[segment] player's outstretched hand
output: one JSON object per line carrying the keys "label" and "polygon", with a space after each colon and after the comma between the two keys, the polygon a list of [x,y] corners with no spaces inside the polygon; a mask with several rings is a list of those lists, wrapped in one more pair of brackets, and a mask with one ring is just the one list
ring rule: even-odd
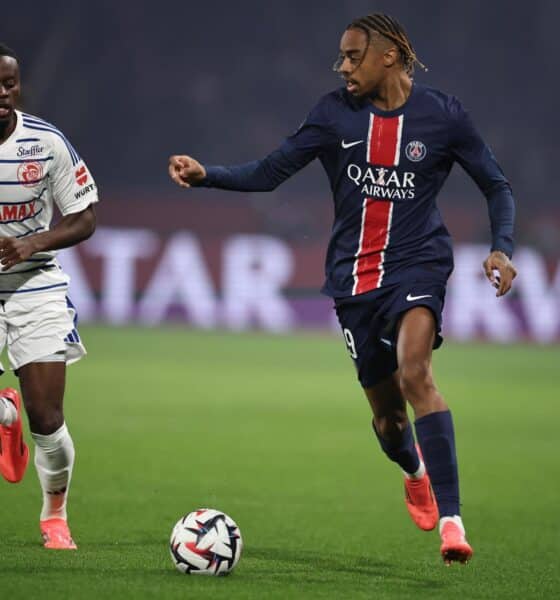
{"label": "player's outstretched hand", "polygon": [[172,180],[180,186],[186,188],[192,187],[190,185],[196,184],[203,180],[206,176],[206,172],[203,166],[192,157],[185,155],[172,155],[169,160],[169,174]]}
{"label": "player's outstretched hand", "polygon": [[28,259],[35,251],[31,238],[24,240],[18,239],[14,237],[0,237],[0,263],[1,271],[6,271],[15,265]]}
{"label": "player's outstretched hand", "polygon": [[[493,251],[486,259],[483,263],[483,268],[488,279],[497,290],[496,295],[498,297],[505,295],[511,289],[513,280],[516,276],[517,272],[509,258],[502,251]],[[495,273],[497,270],[498,274]]]}

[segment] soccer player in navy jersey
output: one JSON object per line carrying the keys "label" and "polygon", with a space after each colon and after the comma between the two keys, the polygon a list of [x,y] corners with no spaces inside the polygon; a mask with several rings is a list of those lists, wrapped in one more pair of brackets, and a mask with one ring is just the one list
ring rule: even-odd
{"label": "soccer player in navy jersey", "polygon": [[[439,520],[440,550],[444,563],[467,562],[473,554],[461,518],[454,427],[450,411],[435,384],[432,372],[432,350],[441,346],[441,318],[447,281],[453,269],[452,242],[436,205],[436,198],[455,161],[463,167],[487,198],[493,244],[482,268],[500,298],[510,290],[516,272],[512,264],[514,205],[511,189],[493,155],[457,98],[412,81],[411,75],[418,60],[405,30],[394,18],[380,13],[354,20],[343,33],[336,69],[347,85],[321,98],[298,130],[266,158],[236,167],[204,166],[188,155],[171,156],[168,173],[178,185],[249,191],[271,190],[318,157],[328,176],[334,200],[335,218],[326,258],[326,282],[322,291],[333,298],[349,352],[355,363],[359,379],[373,411],[373,429],[385,454],[404,471],[406,505],[416,525],[425,531],[435,528]],[[417,442],[407,416],[407,401],[414,412]]]}

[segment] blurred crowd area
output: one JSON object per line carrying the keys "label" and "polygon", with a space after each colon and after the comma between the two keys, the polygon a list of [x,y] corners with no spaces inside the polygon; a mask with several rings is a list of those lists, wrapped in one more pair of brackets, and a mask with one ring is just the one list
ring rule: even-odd
{"label": "blurred crowd area", "polygon": [[[52,2],[41,4],[9,3],[4,7],[0,39],[16,49],[22,61],[25,109],[57,124],[67,134],[92,169],[105,202],[114,203],[139,197],[164,209],[165,203],[186,195],[168,182],[166,164],[171,153],[191,153],[205,163],[232,164],[263,157],[296,128],[319,97],[340,84],[331,68],[337,54],[340,35],[352,18],[376,11],[391,13],[405,25],[417,52],[430,71],[416,73],[417,81],[459,95],[497,156],[515,191],[518,209],[518,243],[536,247],[553,265],[560,254],[560,170],[555,165],[559,131],[556,104],[560,86],[552,68],[557,66],[560,5],[550,0],[536,0],[530,3],[505,0],[456,2],[442,0],[374,2],[341,0],[265,2],[258,0],[189,2],[172,0],[156,2]],[[252,228],[289,239],[317,241],[327,238],[332,217],[328,185],[318,165],[314,165],[271,194],[229,195],[231,206],[240,210],[240,230],[249,222]],[[439,202],[456,241],[482,242],[490,239],[484,199],[460,168],[455,168]],[[224,201],[223,192],[201,191],[190,193],[199,202]],[[192,208],[185,197],[185,210],[169,222],[188,228]]]}

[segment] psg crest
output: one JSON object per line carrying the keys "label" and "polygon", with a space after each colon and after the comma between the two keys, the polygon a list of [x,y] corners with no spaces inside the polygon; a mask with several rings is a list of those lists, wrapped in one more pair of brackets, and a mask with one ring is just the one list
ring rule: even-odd
{"label": "psg crest", "polygon": [[426,145],[420,141],[412,141],[407,144],[405,151],[407,157],[410,161],[414,162],[418,162],[424,159],[427,153]]}

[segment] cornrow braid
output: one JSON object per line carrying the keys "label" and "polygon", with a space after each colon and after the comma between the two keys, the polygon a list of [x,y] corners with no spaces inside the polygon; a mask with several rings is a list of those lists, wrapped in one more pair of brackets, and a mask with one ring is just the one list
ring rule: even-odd
{"label": "cornrow braid", "polygon": [[415,64],[425,71],[429,69],[418,59],[411,42],[403,26],[395,19],[387,15],[380,13],[376,13],[356,19],[349,25],[347,29],[353,29],[357,28],[363,30],[366,34],[368,38],[368,45],[371,41],[371,36],[374,31],[395,43],[400,53],[406,71],[409,75],[413,73]]}

